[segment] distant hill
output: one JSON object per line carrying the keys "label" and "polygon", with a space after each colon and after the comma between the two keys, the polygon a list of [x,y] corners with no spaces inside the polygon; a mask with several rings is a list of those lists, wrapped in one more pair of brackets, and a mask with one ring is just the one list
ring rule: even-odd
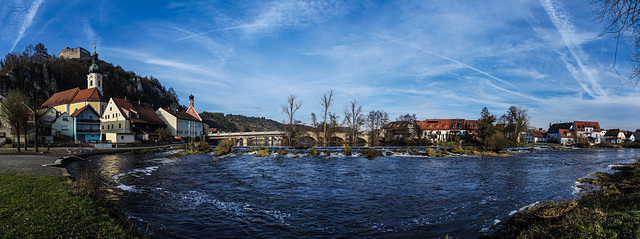
{"label": "distant hill", "polygon": [[217,128],[218,131],[229,132],[236,132],[267,131],[283,131],[283,124],[273,120],[262,117],[251,117],[240,115],[236,115],[220,113],[205,112],[199,114],[203,121],[211,128]]}
{"label": "distant hill", "polygon": [[[88,69],[91,64],[91,59],[72,59],[58,58],[54,55],[50,55],[44,45],[38,44],[34,46],[28,46],[23,52],[9,53],[0,61],[0,94],[4,95],[11,89],[17,88],[39,102],[43,102],[55,93],[77,87],[86,90]],[[125,98],[132,100],[138,100],[150,104],[154,109],[170,107],[184,110],[187,108],[179,104],[179,100],[173,88],[166,89],[159,81],[152,76],[140,76],[132,71],[127,71],[120,66],[115,66],[109,62],[99,61],[99,66],[102,72],[104,80],[103,85],[104,96],[107,101],[110,97]]]}

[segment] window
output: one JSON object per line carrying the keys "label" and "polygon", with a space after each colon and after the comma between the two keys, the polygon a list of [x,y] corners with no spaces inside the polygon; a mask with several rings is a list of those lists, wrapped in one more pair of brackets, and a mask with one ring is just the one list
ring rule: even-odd
{"label": "window", "polygon": [[104,125],[102,125],[102,130],[104,130]]}
{"label": "window", "polygon": [[62,130],[68,130],[68,125],[62,125]]}
{"label": "window", "polygon": [[124,136],[120,136],[120,139],[123,140],[124,140]]}
{"label": "window", "polygon": [[65,121],[69,121],[68,116],[63,116],[62,120]]}
{"label": "window", "polygon": [[91,138],[95,138],[95,134],[94,136],[92,133]]}
{"label": "window", "polygon": [[90,86],[93,86],[93,81],[90,81]]}
{"label": "window", "polygon": [[121,128],[121,123],[119,123],[119,128]]}

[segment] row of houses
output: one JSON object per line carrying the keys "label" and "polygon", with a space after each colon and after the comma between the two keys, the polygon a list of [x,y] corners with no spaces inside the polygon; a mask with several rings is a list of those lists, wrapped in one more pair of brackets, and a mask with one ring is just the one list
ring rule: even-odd
{"label": "row of houses", "polygon": [[546,143],[573,144],[583,142],[591,144],[591,145],[603,143],[612,143],[616,144],[623,143],[630,143],[640,141],[640,131],[636,130],[635,132],[618,129],[612,129],[606,130],[601,128],[598,122],[590,121],[572,121],[574,122],[555,123],[550,125],[548,130],[544,130],[540,129],[536,130],[531,129],[525,132],[524,143]]}
{"label": "row of houses", "polygon": [[[528,143],[545,143],[574,144],[580,142],[588,143],[592,145],[606,142],[611,143],[615,143],[636,142],[640,141],[640,130],[634,132],[617,129],[603,130],[597,121],[574,121],[572,122],[558,123],[550,124],[548,130],[538,129],[530,129],[525,132],[521,132],[519,138],[521,142]],[[418,137],[417,132],[421,132],[421,138],[435,142],[442,141],[456,141],[466,139],[477,136],[478,128],[478,120],[454,119],[426,119],[424,120],[417,120],[414,125],[408,122],[399,121],[391,122],[384,127],[385,135],[392,137],[398,137],[403,135],[400,131],[404,130],[410,135],[416,138]],[[413,127],[419,127],[419,131]]]}
{"label": "row of houses", "polygon": [[111,97],[108,101],[103,98],[103,79],[98,63],[98,55],[94,52],[92,61],[87,78],[87,89],[75,88],[56,93],[41,105],[40,111],[45,113],[39,118],[39,124],[50,134],[40,135],[46,141],[52,141],[56,138],[70,139],[79,142],[94,142],[131,143],[137,141],[150,141],[159,139],[158,129],[166,128],[169,135],[179,140],[187,138],[200,138],[208,131],[208,125],[204,124],[194,108],[194,95],[189,95],[189,108],[185,113],[176,109],[164,108],[153,109],[150,105],[143,102]]}

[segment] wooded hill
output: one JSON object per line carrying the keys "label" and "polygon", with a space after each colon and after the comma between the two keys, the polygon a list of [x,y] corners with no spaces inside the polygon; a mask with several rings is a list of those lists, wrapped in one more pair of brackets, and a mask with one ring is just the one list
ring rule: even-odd
{"label": "wooded hill", "polygon": [[262,131],[282,131],[283,127],[282,123],[262,117],[251,117],[240,115],[234,115],[230,114],[224,115],[224,113],[203,112],[199,114],[204,123],[208,124],[210,128],[217,128],[217,131],[230,132],[236,132],[243,131],[241,132]]}
{"label": "wooded hill", "polygon": [[[11,89],[17,88],[35,100],[41,103],[45,101],[54,93],[74,88],[86,89],[88,69],[91,64],[91,59],[71,59],[59,58],[54,55],[50,55],[44,45],[40,43],[35,46],[29,46],[21,52],[9,53],[0,61],[0,94],[4,95]],[[144,77],[138,75],[132,71],[127,71],[120,66],[115,66],[111,63],[99,61],[99,66],[103,75],[103,89],[105,100],[112,97],[121,98],[126,98],[130,100],[138,100],[150,104],[153,108],[168,107],[184,110],[187,108],[180,105],[178,97],[172,88],[166,89],[154,76]]]}

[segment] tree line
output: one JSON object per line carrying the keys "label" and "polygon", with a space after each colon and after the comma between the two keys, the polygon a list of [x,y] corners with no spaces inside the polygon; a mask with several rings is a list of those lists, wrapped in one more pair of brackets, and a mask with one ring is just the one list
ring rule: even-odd
{"label": "tree line", "polygon": [[[367,113],[363,112],[362,106],[355,99],[344,106],[342,115],[330,111],[334,97],[334,91],[330,90],[321,95],[320,102],[322,109],[320,116],[315,113],[311,113],[311,132],[318,141],[318,145],[325,147],[337,143],[330,140],[340,131],[347,135],[345,145],[356,146],[363,142],[358,142],[358,137],[361,131],[366,131],[370,140],[370,145],[376,146],[382,143],[389,145],[426,145],[431,144],[423,136],[422,129],[418,124],[416,114],[406,114],[398,116],[394,122],[390,122],[388,113],[383,110],[372,109]],[[529,117],[527,113],[527,109],[521,106],[511,106],[504,114],[498,117],[490,113],[487,107],[482,108],[477,127],[477,133],[466,137],[467,142],[496,150],[519,143],[523,140],[520,133],[529,128]],[[284,144],[290,146],[296,145],[296,140],[301,136],[300,126],[302,121],[296,120],[295,113],[302,107],[302,103],[297,96],[290,94],[287,99],[287,103],[282,106],[282,112],[288,117],[283,123],[285,133]],[[381,134],[384,130],[385,135]]]}

